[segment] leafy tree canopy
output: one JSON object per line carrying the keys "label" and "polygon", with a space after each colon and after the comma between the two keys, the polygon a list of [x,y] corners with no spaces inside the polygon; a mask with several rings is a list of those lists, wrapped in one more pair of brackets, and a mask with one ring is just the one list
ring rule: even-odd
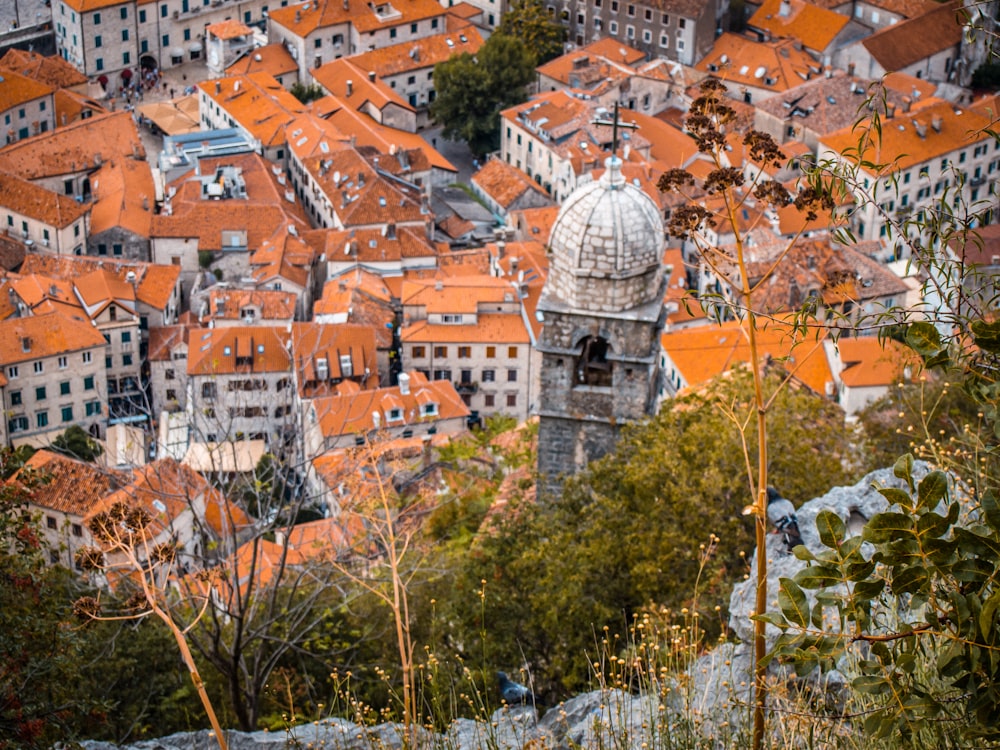
{"label": "leafy tree canopy", "polygon": [[93,461],[103,453],[103,447],[95,440],[79,425],[72,425],[54,439],[51,444],[51,449],[77,459],[89,462]]}
{"label": "leafy tree canopy", "polygon": [[434,68],[434,84],[437,96],[430,106],[430,113],[435,122],[443,126],[443,136],[449,140],[464,140],[475,155],[482,156],[499,148],[500,111],[523,101],[526,97],[526,88],[534,76],[534,57],[526,44],[519,39],[510,36],[494,34],[484,44],[475,57],[465,52],[439,64]]}
{"label": "leafy tree canopy", "polygon": [[563,45],[567,33],[565,27],[554,21],[540,0],[516,0],[504,15],[500,25],[496,29],[495,34],[508,36],[522,41],[535,57],[535,66],[543,64],[563,54]]}

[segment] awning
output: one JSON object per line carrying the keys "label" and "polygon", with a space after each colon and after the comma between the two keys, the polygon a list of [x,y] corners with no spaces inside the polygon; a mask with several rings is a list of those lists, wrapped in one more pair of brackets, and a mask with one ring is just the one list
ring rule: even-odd
{"label": "awning", "polygon": [[171,58],[183,58],[185,53],[183,49],[184,48],[176,47],[171,49]]}
{"label": "awning", "polygon": [[121,75],[122,79],[127,80],[131,79],[133,74],[131,70],[127,68],[121,71]]}
{"label": "awning", "polygon": [[188,50],[193,53],[201,52],[203,48],[201,44],[197,42],[194,42],[189,45]]}
{"label": "awning", "polygon": [[105,86],[108,84],[108,80],[107,76],[102,74],[102,75],[98,77],[98,82],[99,82],[101,86]]}

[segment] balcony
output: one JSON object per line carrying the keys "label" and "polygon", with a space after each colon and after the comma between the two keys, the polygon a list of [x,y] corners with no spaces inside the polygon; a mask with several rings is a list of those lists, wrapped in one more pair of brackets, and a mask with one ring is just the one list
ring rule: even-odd
{"label": "balcony", "polygon": [[455,382],[454,386],[457,392],[461,395],[472,395],[478,392],[479,385],[478,382],[471,381],[469,382]]}

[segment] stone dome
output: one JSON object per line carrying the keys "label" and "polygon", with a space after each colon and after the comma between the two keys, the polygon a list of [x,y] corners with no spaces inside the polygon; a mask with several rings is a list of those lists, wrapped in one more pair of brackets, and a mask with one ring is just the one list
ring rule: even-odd
{"label": "stone dome", "polygon": [[605,162],[606,170],[600,179],[580,187],[568,196],[561,208],[551,233],[551,257],[546,293],[572,308],[609,313],[635,308],[655,301],[660,293],[664,229],[659,209],[652,199],[638,187],[626,181],[621,172],[621,160],[613,155]]}

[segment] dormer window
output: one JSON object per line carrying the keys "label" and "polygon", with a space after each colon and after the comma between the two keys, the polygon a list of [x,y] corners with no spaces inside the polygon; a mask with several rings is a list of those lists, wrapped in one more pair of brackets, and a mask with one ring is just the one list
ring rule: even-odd
{"label": "dormer window", "polygon": [[401,421],[403,418],[403,412],[401,408],[393,408],[388,411],[387,417],[387,421],[391,422],[396,421]]}
{"label": "dormer window", "polygon": [[438,413],[438,405],[435,403],[429,403],[422,405],[421,410],[422,416],[436,416]]}

